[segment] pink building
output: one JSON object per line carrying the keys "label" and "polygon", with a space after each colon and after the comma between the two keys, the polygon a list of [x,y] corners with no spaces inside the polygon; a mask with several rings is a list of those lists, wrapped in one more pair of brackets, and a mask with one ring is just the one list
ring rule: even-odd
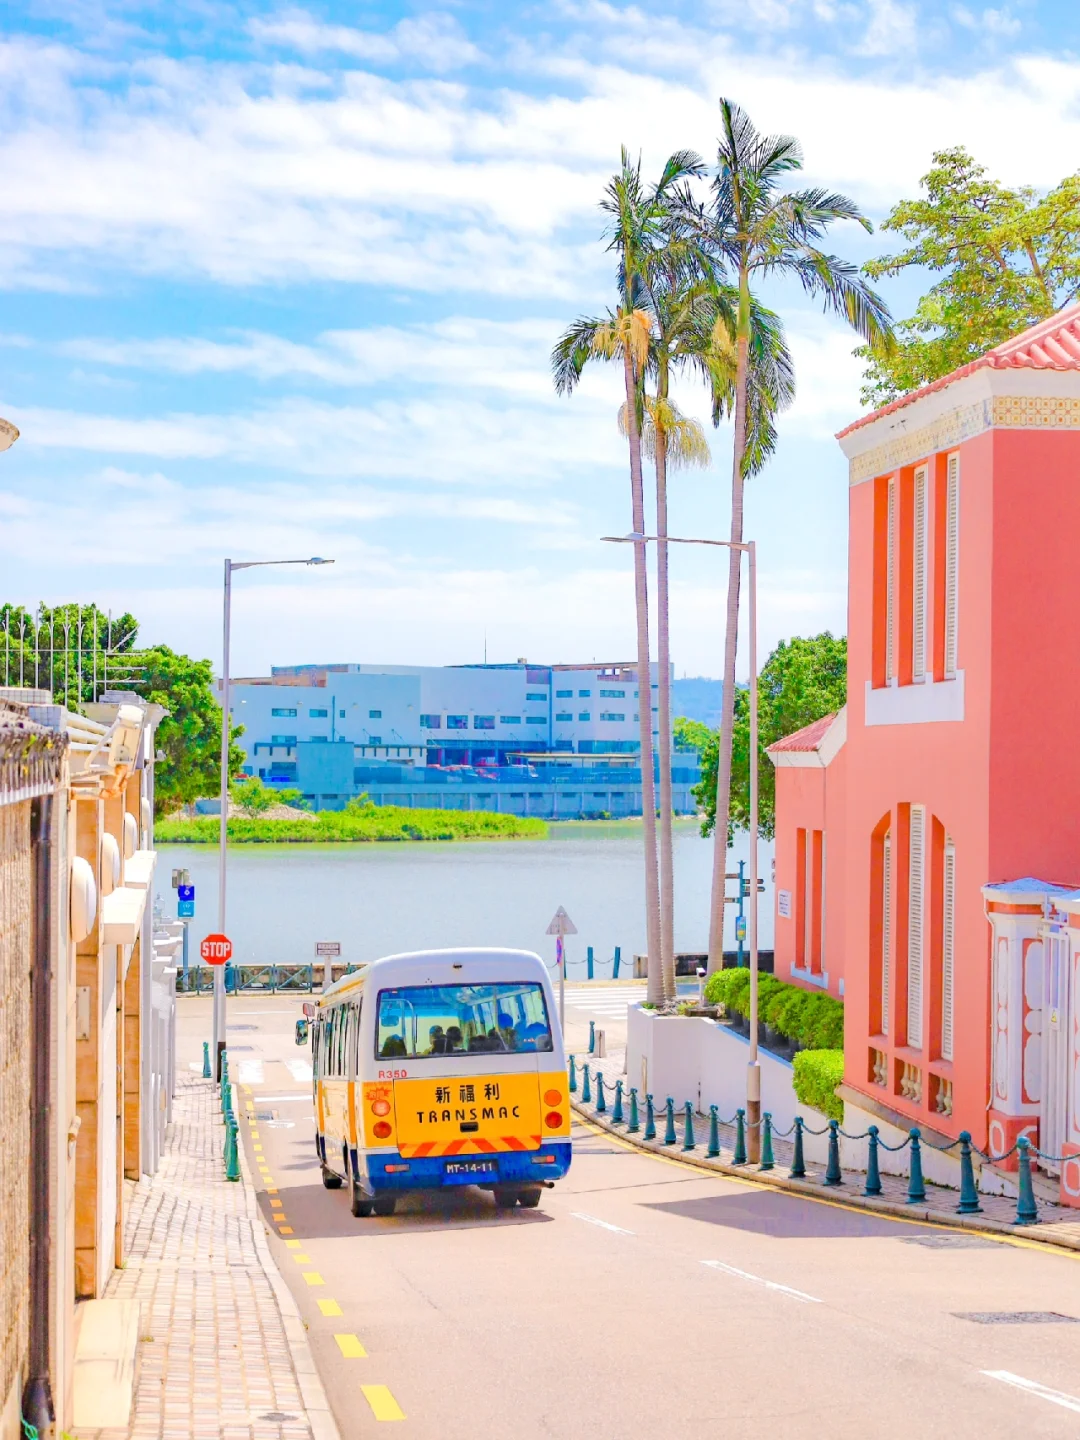
{"label": "pink building", "polygon": [[1061,1181],[1063,1198],[1080,1203],[1080,801],[1080,761],[1076,748],[1080,685],[1067,648],[1079,613],[1072,561],[1080,520],[1080,306],[1073,306],[958,371],[849,426],[838,438],[850,467],[848,704],[843,712],[771,747],[777,774],[777,975],[845,995],[845,1102],[851,1123],[915,1124],[950,1140],[966,1129],[978,1145],[1004,1151],[1024,1132],[1053,1157],[1039,1163]]}

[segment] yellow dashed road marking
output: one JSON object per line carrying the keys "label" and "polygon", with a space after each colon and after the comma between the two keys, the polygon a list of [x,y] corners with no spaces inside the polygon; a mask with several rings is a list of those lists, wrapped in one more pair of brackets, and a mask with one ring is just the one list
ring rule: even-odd
{"label": "yellow dashed road marking", "polygon": [[293,1239],[295,1240],[289,1240],[285,1242],[287,1248],[291,1250],[296,1250],[301,1248],[303,1242]]}
{"label": "yellow dashed road marking", "polygon": [[303,1277],[309,1286],[320,1286],[325,1283],[320,1273],[316,1271],[307,1271],[303,1272]]}
{"label": "yellow dashed road marking", "polygon": [[272,1208],[282,1208],[283,1202],[279,1199],[271,1199],[270,1204]]}
{"label": "yellow dashed road marking", "polygon": [[344,1358],[366,1358],[367,1353],[359,1339],[355,1334],[335,1334],[334,1338]]}
{"label": "yellow dashed road marking", "polygon": [[343,1313],[339,1304],[336,1300],[321,1298],[317,1301],[320,1311],[324,1317],[340,1317]]}
{"label": "yellow dashed road marking", "polygon": [[290,1235],[294,1233],[291,1227],[286,1226],[282,1226],[279,1231],[279,1235]]}
{"label": "yellow dashed road marking", "polygon": [[310,1256],[300,1253],[296,1253],[293,1257],[296,1262],[300,1264],[309,1264],[313,1263]]}
{"label": "yellow dashed road marking", "polygon": [[406,1417],[388,1387],[384,1385],[362,1385],[361,1389],[374,1415],[377,1420],[394,1421],[404,1420]]}

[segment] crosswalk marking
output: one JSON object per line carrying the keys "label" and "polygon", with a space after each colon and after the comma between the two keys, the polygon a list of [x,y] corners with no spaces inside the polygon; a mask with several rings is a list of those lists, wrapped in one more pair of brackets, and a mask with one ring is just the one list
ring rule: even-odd
{"label": "crosswalk marking", "polygon": [[239,1062],[239,1080],[242,1085],[262,1085],[264,1076],[263,1063],[260,1059],[246,1059]]}
{"label": "crosswalk marking", "polygon": [[310,1082],[312,1078],[312,1067],[310,1062],[301,1060],[290,1060],[285,1063],[292,1077],[297,1083]]}

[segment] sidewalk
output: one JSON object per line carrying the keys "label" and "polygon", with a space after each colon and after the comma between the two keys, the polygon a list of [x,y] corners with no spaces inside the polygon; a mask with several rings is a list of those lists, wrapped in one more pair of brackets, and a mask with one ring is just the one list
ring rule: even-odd
{"label": "sidewalk", "polygon": [[[720,1156],[713,1160],[706,1156],[710,1119],[696,1112],[693,1125],[696,1149],[684,1153],[684,1108],[676,1102],[676,1144],[664,1145],[666,1097],[655,1097],[657,1140],[645,1143],[643,1136],[646,1119],[644,1097],[639,1097],[639,1133],[627,1135],[625,1122],[629,1117],[629,1102],[624,1097],[624,1125],[611,1125],[615,1081],[622,1079],[626,1088],[625,1047],[610,1047],[604,1059],[573,1051],[578,1072],[578,1088],[570,1103],[580,1116],[639,1147],[701,1167],[814,1198],[959,1228],[1012,1234],[1080,1252],[1080,1213],[1076,1209],[1038,1200],[1039,1224],[1015,1226],[1016,1198],[980,1193],[981,1214],[959,1215],[956,1210],[960,1195],[956,1190],[927,1181],[925,1202],[907,1204],[907,1177],[881,1174],[882,1196],[864,1197],[865,1172],[842,1170],[842,1185],[824,1187],[824,1164],[805,1158],[806,1179],[789,1179],[793,1142],[774,1137],[775,1170],[761,1171],[757,1165],[734,1165],[735,1127],[719,1125]],[[604,1077],[607,1113],[595,1112],[595,1076],[598,1071]],[[591,1105],[582,1104],[582,1062],[589,1065],[593,1092]]]}
{"label": "sidewalk", "polygon": [[255,1440],[339,1440],[298,1311],[270,1255],[246,1167],[240,1183],[225,1181],[222,1154],[224,1131],[214,1082],[179,1074],[173,1116],[159,1173],[132,1189],[127,1228],[128,1260],[113,1276],[106,1297],[141,1302],[135,1400],[128,1430],[78,1430],[78,1440]]}

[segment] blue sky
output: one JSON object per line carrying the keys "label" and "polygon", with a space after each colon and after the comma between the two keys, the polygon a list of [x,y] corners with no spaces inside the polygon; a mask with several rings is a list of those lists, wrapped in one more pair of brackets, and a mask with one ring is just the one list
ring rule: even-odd
{"label": "blue sky", "polygon": [[[806,179],[849,191],[875,220],[916,187],[935,147],[964,143],[1003,181],[1050,186],[1076,166],[1080,145],[1080,32],[1074,4],[1009,0],[996,6],[893,0],[717,0],[646,10],[605,0],[397,5],[42,0],[0,7],[0,93],[4,191],[0,214],[0,411],[21,426],[22,440],[0,460],[0,557],[4,597],[30,604],[79,598],[140,615],[144,638],[219,657],[221,557],[334,556],[334,569],[263,572],[238,578],[233,651],[238,673],[309,659],[450,663],[491,660],[626,657],[634,652],[629,554],[597,539],[629,528],[625,449],[616,429],[617,376],[596,374],[569,400],[553,396],[546,356],[563,325],[608,303],[613,281],[595,204],[625,142],[651,174],[675,147],[714,150],[718,95],[739,99],[762,128],[794,131],[806,149]],[[788,292],[779,295],[798,365],[799,392],[770,471],[751,487],[746,530],[760,541],[763,641],[845,624],[846,474],[833,433],[858,413],[859,372],[844,330]],[[677,553],[672,638],[678,674],[718,673],[723,596],[713,552]],[[731,435],[713,432],[713,467],[675,482],[672,532],[725,534]],[[877,253],[882,241],[845,226],[833,246],[854,260]],[[898,284],[885,292],[900,315],[916,291]],[[706,418],[702,396],[684,387],[683,406]]]}

